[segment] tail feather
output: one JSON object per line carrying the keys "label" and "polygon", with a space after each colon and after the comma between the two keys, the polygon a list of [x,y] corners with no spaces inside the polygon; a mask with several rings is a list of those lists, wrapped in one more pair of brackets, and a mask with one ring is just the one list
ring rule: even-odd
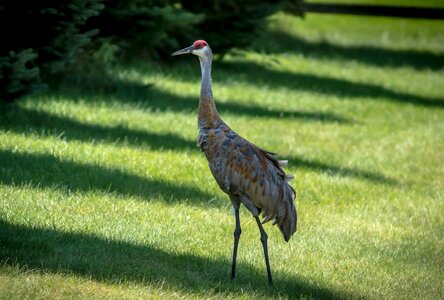
{"label": "tail feather", "polygon": [[283,203],[286,207],[286,213],[283,219],[279,220],[277,223],[280,230],[284,237],[285,241],[288,242],[292,235],[296,232],[297,226],[297,213],[296,208],[294,204],[294,200],[296,197],[296,193],[294,189],[290,185],[285,182],[284,187]]}
{"label": "tail feather", "polygon": [[286,174],[284,177],[284,178],[286,181],[290,181],[294,179],[294,175],[290,174]]}
{"label": "tail feather", "polygon": [[277,160],[279,167],[284,167],[288,166],[288,160]]}
{"label": "tail feather", "polygon": [[288,165],[288,160],[278,160],[276,153],[257,148],[260,149],[265,156],[272,162],[276,169],[277,174],[283,179],[282,192],[282,196],[281,203],[279,203],[276,213],[273,215],[268,215],[264,212],[266,216],[263,221],[263,223],[270,221],[274,218],[273,224],[277,224],[287,243],[291,237],[295,232],[297,228],[297,211],[295,206],[294,201],[296,197],[296,191],[287,183],[295,178],[293,175],[285,173],[282,168]]}

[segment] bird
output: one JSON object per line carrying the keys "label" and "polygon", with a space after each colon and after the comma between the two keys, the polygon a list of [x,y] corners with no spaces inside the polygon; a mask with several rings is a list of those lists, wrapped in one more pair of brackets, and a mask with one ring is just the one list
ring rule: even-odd
{"label": "bird", "polygon": [[[232,203],[235,219],[234,242],[232,259],[231,278],[236,279],[236,263],[238,246],[241,233],[239,211],[241,204],[251,212],[259,228],[261,241],[263,248],[269,284],[273,284],[268,252],[268,236],[263,227],[264,223],[274,220],[273,224],[277,225],[284,238],[288,242],[297,229],[297,212],[295,203],[296,191],[288,182],[295,177],[284,172],[282,168],[288,165],[288,160],[278,160],[277,154],[263,149],[250,142],[235,132],[223,121],[218,112],[213,98],[211,72],[212,64],[212,51],[208,43],[203,40],[196,40],[192,45],[172,53],[172,56],[187,54],[193,54],[199,58],[201,70],[201,81],[200,98],[198,108],[198,132],[197,145],[205,155],[211,172],[220,189],[227,194]],[[258,218],[262,215],[262,221]]]}

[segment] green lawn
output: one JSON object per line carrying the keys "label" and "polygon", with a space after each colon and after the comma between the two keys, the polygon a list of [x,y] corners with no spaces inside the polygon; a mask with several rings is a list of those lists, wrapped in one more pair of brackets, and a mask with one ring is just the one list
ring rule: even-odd
{"label": "green lawn", "polygon": [[309,15],[303,20],[279,14],[271,18],[269,28],[248,51],[239,51],[213,64],[213,88],[219,112],[233,129],[256,144],[289,159],[288,171],[297,177],[293,184],[298,193],[299,232],[286,244],[277,227],[268,223],[270,261],[275,283],[273,287],[268,286],[259,232],[253,218],[245,209],[241,210],[242,235],[239,247],[237,281],[229,279],[234,226],[230,202],[213,181],[203,154],[196,147],[196,120],[200,75],[197,57],[179,57],[164,65],[141,61],[132,65],[110,67],[108,77],[96,82],[83,82],[82,89],[71,86],[29,97],[15,104],[0,107],[0,299],[107,298],[307,298],[444,299],[444,38],[444,21],[410,20],[366,17]]}

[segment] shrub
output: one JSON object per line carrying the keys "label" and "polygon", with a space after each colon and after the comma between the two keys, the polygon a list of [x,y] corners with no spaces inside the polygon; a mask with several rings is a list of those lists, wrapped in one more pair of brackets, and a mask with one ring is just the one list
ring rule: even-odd
{"label": "shrub", "polygon": [[19,96],[41,87],[42,75],[65,72],[76,60],[78,56],[91,41],[91,37],[96,34],[97,30],[80,31],[80,27],[92,16],[98,15],[103,8],[102,0],[71,0],[67,1],[49,0],[34,1],[18,0],[14,1],[2,1],[0,5],[0,24],[2,40],[0,47],[0,77],[2,81],[0,88],[0,98],[10,101]]}
{"label": "shrub", "polygon": [[184,10],[174,1],[148,0],[134,0],[130,1],[118,0],[106,2],[106,7],[101,14],[88,20],[87,27],[92,28],[98,28],[100,31],[99,37],[106,39],[111,43],[117,44],[119,48],[128,54],[149,57],[153,57],[157,58],[170,55],[171,49],[175,49],[180,46],[185,41],[187,36],[191,37],[194,31],[193,26],[203,18],[199,15],[188,12]]}
{"label": "shrub", "polygon": [[199,36],[209,41],[214,49],[217,49],[217,53],[223,54],[234,47],[242,48],[250,45],[260,31],[264,29],[266,22],[266,18],[281,8],[282,0],[213,0],[209,1],[203,0],[196,0],[192,1],[182,0],[181,2],[184,9],[195,14],[202,14],[205,16],[197,27]]}

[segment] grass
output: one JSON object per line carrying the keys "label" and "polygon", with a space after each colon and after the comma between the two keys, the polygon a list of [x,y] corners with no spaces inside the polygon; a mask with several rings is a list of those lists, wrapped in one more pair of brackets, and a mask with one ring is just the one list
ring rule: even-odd
{"label": "grass", "polygon": [[262,147],[279,153],[289,160],[289,172],[297,175],[293,185],[298,192],[299,230],[289,243],[285,243],[278,229],[268,224],[270,257],[275,286],[268,287],[258,229],[246,209],[241,210],[242,235],[239,248],[237,280],[229,279],[234,222],[229,201],[212,179],[203,154],[195,147],[197,102],[200,75],[196,58],[180,57],[165,66],[146,62],[109,68],[109,77],[77,87],[68,86],[24,99],[15,105],[0,106],[0,298],[120,298],[301,298],[442,299],[444,295],[444,200],[444,79],[444,21],[309,15],[303,20],[279,14],[270,19],[270,27],[248,51],[238,51],[213,65],[214,92],[220,114],[236,131]]}

